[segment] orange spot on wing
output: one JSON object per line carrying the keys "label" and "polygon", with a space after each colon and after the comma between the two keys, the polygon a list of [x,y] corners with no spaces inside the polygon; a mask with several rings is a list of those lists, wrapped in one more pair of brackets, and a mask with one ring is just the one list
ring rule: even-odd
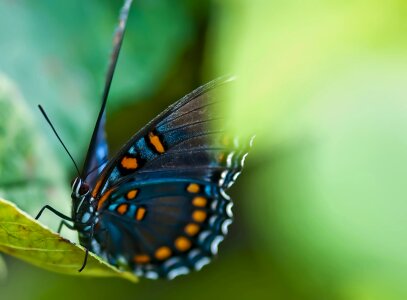
{"label": "orange spot on wing", "polygon": [[136,212],[136,220],[139,221],[143,220],[145,216],[146,212],[146,208],[141,206],[139,207],[138,208]]}
{"label": "orange spot on wing", "polygon": [[100,210],[104,202],[108,199],[110,195],[113,191],[115,189],[110,189],[104,193],[99,200],[97,208],[97,210]]}
{"label": "orange spot on wing", "polygon": [[183,252],[189,250],[191,246],[191,242],[187,238],[180,236],[182,237],[178,237],[175,241],[175,246],[177,249],[178,250]]}
{"label": "orange spot on wing", "polygon": [[194,206],[201,207],[205,207],[207,203],[207,199],[203,197],[199,196],[195,197],[192,201],[192,203]]}
{"label": "orange spot on wing", "polygon": [[155,253],[155,257],[159,260],[163,260],[171,256],[171,249],[168,247],[164,246],[159,248],[158,248]]}
{"label": "orange spot on wing", "polygon": [[200,189],[199,185],[195,183],[192,183],[188,185],[187,190],[190,193],[197,193],[201,190]]}
{"label": "orange spot on wing", "polygon": [[129,157],[125,156],[121,161],[121,164],[123,168],[130,169],[137,169],[138,165],[138,163],[137,159],[133,157]]}
{"label": "orange spot on wing", "polygon": [[197,224],[191,223],[189,225],[188,223],[184,229],[185,233],[189,235],[189,236],[193,236],[197,234],[200,228]]}
{"label": "orange spot on wing", "polygon": [[96,183],[94,188],[92,192],[92,197],[95,198],[96,198],[98,192],[104,179],[105,178],[100,178]]}
{"label": "orange spot on wing", "polygon": [[120,204],[117,208],[117,212],[122,215],[126,213],[128,210],[128,204],[124,203],[125,204]]}
{"label": "orange spot on wing", "polygon": [[138,191],[139,190],[135,189],[130,191],[126,194],[126,198],[129,200],[130,200],[134,199],[137,196],[138,192]]}
{"label": "orange spot on wing", "polygon": [[207,217],[207,215],[205,211],[199,210],[197,210],[193,212],[192,216],[193,220],[197,222],[201,222],[205,221],[205,220]]}
{"label": "orange spot on wing", "polygon": [[152,132],[151,131],[148,135],[150,143],[154,146],[155,150],[160,153],[164,153],[165,151],[164,147],[159,137]]}
{"label": "orange spot on wing", "polygon": [[136,255],[133,257],[133,261],[136,263],[141,264],[145,264],[149,262],[150,262],[150,257],[148,255],[144,254],[138,254],[140,255]]}

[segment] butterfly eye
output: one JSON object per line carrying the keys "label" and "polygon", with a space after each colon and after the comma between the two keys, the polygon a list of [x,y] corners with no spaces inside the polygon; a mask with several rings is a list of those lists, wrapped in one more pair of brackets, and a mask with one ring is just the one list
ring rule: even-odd
{"label": "butterfly eye", "polygon": [[88,184],[87,183],[83,183],[80,187],[79,192],[80,195],[84,195],[87,194],[90,188]]}

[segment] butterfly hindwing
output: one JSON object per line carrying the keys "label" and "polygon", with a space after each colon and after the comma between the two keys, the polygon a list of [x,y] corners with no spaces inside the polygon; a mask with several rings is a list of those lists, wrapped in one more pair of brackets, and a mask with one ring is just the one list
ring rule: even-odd
{"label": "butterfly hindwing", "polygon": [[189,179],[188,174],[172,171],[162,176],[151,177],[143,175],[127,182],[123,182],[112,192],[100,211],[100,220],[95,233],[94,251],[99,251],[113,264],[132,269],[137,274],[152,278],[165,277],[170,279],[178,275],[202,268],[217,252],[218,245],[223,239],[232,220],[232,203],[219,186],[209,182]]}

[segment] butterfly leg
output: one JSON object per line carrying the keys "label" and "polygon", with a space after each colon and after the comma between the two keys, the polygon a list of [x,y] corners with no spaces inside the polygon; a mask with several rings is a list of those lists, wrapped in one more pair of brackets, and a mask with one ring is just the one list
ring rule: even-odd
{"label": "butterfly leg", "polygon": [[81,272],[85,267],[87,263],[87,260],[89,251],[86,247],[85,257],[83,263],[81,267],[78,271],[79,272]]}
{"label": "butterfly leg", "polygon": [[75,227],[72,225],[68,223],[64,220],[62,220],[59,225],[57,232],[60,233],[62,229],[63,225],[64,226],[70,229],[71,230],[75,230]]}
{"label": "butterfly leg", "polygon": [[46,208],[52,212],[56,215],[65,220],[72,221],[73,221],[73,219],[61,213],[52,207],[48,205],[45,205],[39,212],[35,218],[37,220],[38,220]]}
{"label": "butterfly leg", "polygon": [[[81,267],[78,271],[79,272],[81,272],[85,267],[86,266],[89,252],[88,247],[86,247],[85,250],[85,255],[83,263]],[[93,224],[91,228],[90,241],[93,239],[94,231],[94,226]]]}

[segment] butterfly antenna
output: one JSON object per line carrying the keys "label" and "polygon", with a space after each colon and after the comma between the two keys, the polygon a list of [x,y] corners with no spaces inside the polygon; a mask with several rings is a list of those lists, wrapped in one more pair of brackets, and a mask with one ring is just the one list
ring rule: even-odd
{"label": "butterfly antenna", "polygon": [[110,59],[107,72],[106,77],[105,85],[102,97],[102,102],[101,106],[95,126],[89,145],[84,165],[83,172],[87,172],[86,171],[91,160],[91,156],[96,143],[97,135],[102,119],[104,112],[113,77],[118,59],[126,27],[129,11],[133,0],[125,0],[119,16],[119,23],[117,27],[114,35],[113,44],[113,50]]}
{"label": "butterfly antenna", "polygon": [[71,159],[75,167],[78,174],[78,176],[80,176],[80,172],[78,167],[75,161],[65,145],[58,134],[52,123],[45,112],[41,105],[38,105],[39,108],[44,117],[50,126],[52,130],[65,150],[68,155]]}

